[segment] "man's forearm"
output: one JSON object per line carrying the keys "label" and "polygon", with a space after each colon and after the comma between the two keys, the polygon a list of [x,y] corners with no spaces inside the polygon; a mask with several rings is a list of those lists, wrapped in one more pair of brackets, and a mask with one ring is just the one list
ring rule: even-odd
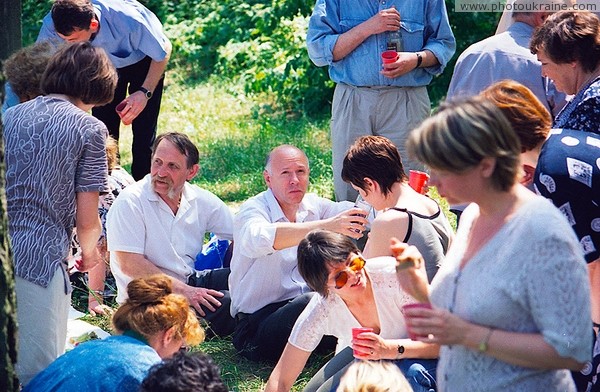
{"label": "man's forearm", "polygon": [[164,60],[158,61],[152,60],[149,67],[148,72],[142,86],[150,91],[154,91],[160,80],[163,76],[165,72],[169,60],[171,49],[170,43],[167,49],[167,54]]}
{"label": "man's forearm", "polygon": [[282,222],[277,224],[275,237],[273,247],[275,250],[279,250],[295,246],[297,246],[302,239],[311,231],[322,227],[322,221],[313,221],[309,222],[296,223]]}
{"label": "man's forearm", "polygon": [[364,24],[361,24],[344,33],[339,36],[334,46],[333,51],[333,61],[338,61],[344,58],[354,50],[361,44],[372,34],[366,29]]}
{"label": "man's forearm", "polygon": [[[141,254],[126,252],[114,251],[115,253],[116,259],[123,273],[132,279],[145,277],[156,274],[163,274],[164,272],[153,263]],[[187,284],[178,280],[178,279],[171,277],[173,284],[173,291],[180,294],[183,293]]]}

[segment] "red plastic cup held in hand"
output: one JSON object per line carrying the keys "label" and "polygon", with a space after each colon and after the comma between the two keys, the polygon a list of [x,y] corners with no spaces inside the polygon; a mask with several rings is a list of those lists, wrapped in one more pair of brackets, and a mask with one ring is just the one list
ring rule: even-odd
{"label": "red plastic cup held in hand", "polygon": [[425,194],[427,184],[429,179],[429,175],[424,172],[414,170],[410,170],[409,175],[409,185],[416,191],[422,194]]}
{"label": "red plastic cup held in hand", "polygon": [[[357,339],[359,334],[369,332],[373,332],[373,328],[365,327],[354,327],[356,328],[352,328],[352,338],[353,340]],[[353,349],[353,354],[357,355],[361,355],[362,354],[358,352],[354,350]]]}
{"label": "red plastic cup held in hand", "polygon": [[121,116],[121,112],[124,110],[128,103],[127,101],[123,101],[117,105],[115,109],[117,113]]}
{"label": "red plastic cup held in hand", "polygon": [[[420,308],[428,309],[432,309],[432,308],[431,304],[427,303],[411,303],[413,304],[408,304],[403,306],[402,308],[405,319],[408,319],[407,314],[406,316],[405,310],[409,309]],[[408,326],[408,321],[407,323],[407,331],[410,339],[413,340],[417,340],[417,335],[411,332],[410,328]]]}
{"label": "red plastic cup held in hand", "polygon": [[397,52],[393,50],[388,50],[383,52],[381,56],[383,64],[384,64],[384,68],[386,68],[385,65],[394,63],[398,60],[399,56]]}

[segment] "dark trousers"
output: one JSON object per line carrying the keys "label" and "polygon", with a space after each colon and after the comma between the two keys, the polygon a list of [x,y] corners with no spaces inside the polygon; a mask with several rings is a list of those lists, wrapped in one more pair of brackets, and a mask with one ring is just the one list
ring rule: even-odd
{"label": "dark trousers", "polygon": [[[164,76],[158,84],[145,108],[132,123],[133,140],[132,147],[132,156],[133,160],[131,169],[132,175],[136,181],[142,178],[150,172],[151,158],[151,148],[155,140],[157,129],[157,124],[163,89]],[[114,108],[128,95],[139,90],[145,80],[151,61],[151,57],[146,57],[139,62],[123,68],[117,69],[118,75],[118,81],[113,101],[103,106],[92,109],[92,114],[106,125],[111,136],[117,140],[119,139],[120,118]]]}
{"label": "dark trousers", "polygon": [[[236,326],[233,338],[233,343],[239,354],[252,361],[264,361],[277,362],[287,342],[292,329],[297,319],[313,296],[318,294],[311,292],[299,296],[293,299],[268,305],[252,314],[236,314]],[[331,352],[335,349],[336,339],[331,337],[325,337],[320,344],[319,350]]]}
{"label": "dark trousers", "polygon": [[230,308],[231,300],[228,288],[228,279],[230,272],[230,268],[222,268],[218,269],[201,271],[198,276],[193,275],[188,278],[188,285],[196,287],[201,287],[220,291],[225,296],[217,298],[222,305],[213,312],[201,305],[201,307],[205,314],[203,318],[208,324],[207,332],[207,336],[215,335],[216,336],[227,336],[233,333],[235,326],[235,321],[230,313]]}

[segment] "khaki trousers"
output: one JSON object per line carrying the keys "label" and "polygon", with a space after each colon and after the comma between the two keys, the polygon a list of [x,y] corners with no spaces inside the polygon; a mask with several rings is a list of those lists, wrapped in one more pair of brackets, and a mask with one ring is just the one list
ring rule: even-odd
{"label": "khaki trousers", "polygon": [[332,106],[331,134],[332,148],[332,160],[335,194],[337,200],[355,200],[357,193],[350,185],[343,182],[341,176],[344,157],[348,149],[358,137],[366,135],[375,135],[387,137],[399,148],[406,174],[410,169],[423,170],[423,165],[409,160],[405,148],[405,142],[410,131],[419,125],[430,113],[430,102],[426,87],[396,87],[386,86],[364,87],[355,87],[344,84],[338,84],[335,89]]}

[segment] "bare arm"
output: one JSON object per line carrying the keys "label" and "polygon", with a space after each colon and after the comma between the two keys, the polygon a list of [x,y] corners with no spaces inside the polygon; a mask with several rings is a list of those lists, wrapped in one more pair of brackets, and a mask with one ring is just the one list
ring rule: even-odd
{"label": "bare arm", "polygon": [[401,242],[397,238],[392,238],[390,248],[393,255],[396,259],[396,272],[397,278],[403,290],[418,301],[424,303],[429,303],[429,286],[423,258],[417,248]]}
{"label": "bare arm", "polygon": [[363,252],[363,256],[367,259],[380,256],[391,256],[392,254],[390,247],[390,239],[393,237],[404,239],[406,236],[408,228],[408,217],[407,213],[391,210],[379,214],[372,224],[368,239]]}
{"label": "bare arm", "polygon": [[[183,295],[187,298],[191,306],[195,308],[201,316],[206,316],[200,305],[207,307],[211,311],[215,311],[221,304],[216,297],[222,297],[223,293],[215,290],[198,287],[193,287],[172,277],[171,278],[173,285],[173,292]],[[163,273],[160,269],[142,254],[119,251],[114,251],[116,259],[123,273],[133,279],[141,277],[145,277],[150,275]]]}
{"label": "bare arm", "polygon": [[[360,339],[353,340],[352,349],[363,354],[356,357],[368,360],[393,359],[414,358],[429,359],[439,357],[439,345],[423,342],[414,341],[410,339],[385,339],[374,333],[364,333],[360,335]],[[399,355],[398,347],[403,345],[404,352]]]}
{"label": "bare arm", "polygon": [[99,192],[78,192],[76,195],[76,223],[77,233],[82,253],[81,263],[77,269],[81,271],[88,271],[100,262],[100,255],[97,249],[97,243],[101,235],[101,225],[98,213],[98,206]]}
{"label": "bare arm", "polygon": [[443,309],[411,309],[406,312],[412,332],[419,336],[419,340],[446,345],[460,344],[474,351],[479,350],[480,343],[485,341],[487,336],[487,347],[486,354],[513,365],[541,369],[561,369],[580,370],[584,365],[571,358],[561,357],[552,346],[545,341],[542,334],[530,333],[520,333],[494,329],[490,332],[490,328],[465,321],[459,317]]}
{"label": "bare arm", "polygon": [[[166,56],[162,61],[158,61],[152,60],[149,67],[148,72],[142,86],[153,93],[160,80],[163,76],[167,66],[171,53],[172,47],[169,41],[167,41]],[[124,99],[130,104],[121,113],[123,124],[128,125],[144,110],[148,100],[142,91],[136,91]]]}
{"label": "bare arm", "polygon": [[343,234],[356,239],[361,238],[366,224],[368,224],[368,220],[359,214],[364,214],[364,211],[358,208],[352,208],[337,215],[331,218],[314,221],[297,223],[287,222],[281,222],[276,224],[276,233],[274,241],[273,248],[277,250],[283,249],[298,245],[301,240],[311,231],[317,229],[323,229]]}
{"label": "bare arm", "polygon": [[288,343],[287,343],[281,356],[277,364],[271,374],[264,390],[266,392],[286,392],[290,390],[299,375],[303,369],[311,353],[300,349]]}
{"label": "bare arm", "polygon": [[381,33],[387,31],[392,31],[400,29],[400,16],[398,11],[394,8],[390,8],[385,10],[380,11],[375,15],[366,21],[358,25],[339,36],[333,49],[333,60],[338,61],[344,58],[354,50],[371,35]]}

